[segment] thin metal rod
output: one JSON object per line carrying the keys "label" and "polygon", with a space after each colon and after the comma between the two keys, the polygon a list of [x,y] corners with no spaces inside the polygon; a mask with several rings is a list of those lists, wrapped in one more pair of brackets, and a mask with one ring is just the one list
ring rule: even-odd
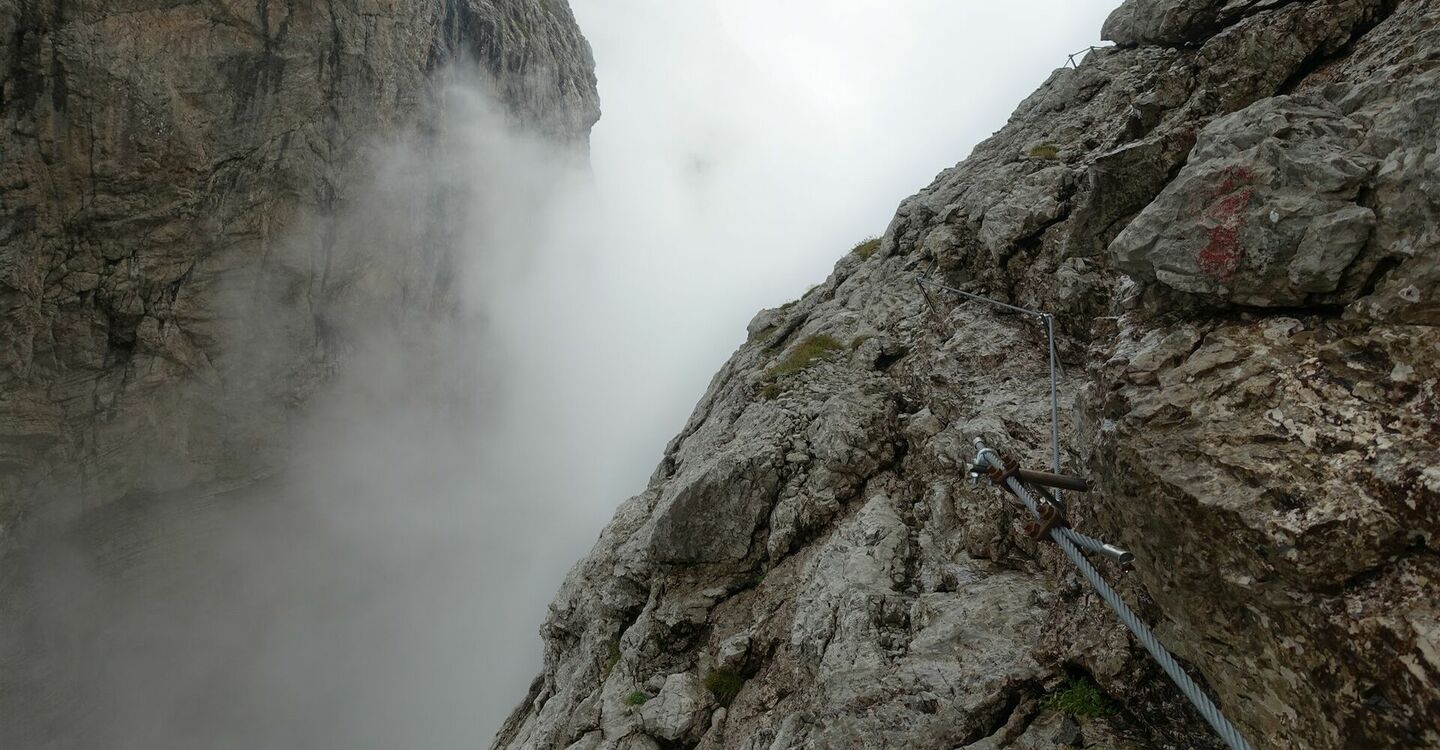
{"label": "thin metal rod", "polygon": [[1090,46],[1082,50],[1072,53],[1067,56],[1069,66],[1073,68],[1078,68],[1077,58],[1083,59],[1084,56],[1099,49],[1104,49],[1104,47]]}
{"label": "thin metal rod", "polygon": [[1023,469],[1017,469],[1017,477],[1023,482],[1054,488],[1061,488],[1078,492],[1087,492],[1089,488],[1086,480],[1082,478],[1069,476],[1046,472]]}
{"label": "thin metal rod", "polygon": [[954,328],[940,313],[928,290],[921,283],[920,288],[930,309],[932,316],[936,322],[943,325],[947,330],[947,336],[954,336]]}
{"label": "thin metal rod", "polygon": [[917,274],[916,279],[918,283],[947,291],[974,300],[1022,313],[1043,317],[1047,316],[1047,313],[1001,302],[935,282]]}
{"label": "thin metal rod", "polygon": [[[1217,734],[1233,750],[1252,750],[1251,746],[1209,698],[1179,665],[1171,653],[1162,645],[1154,634],[1124,602],[1084,557],[1061,527],[1050,529],[1051,538],[1116,614],[1124,625],[1131,631]],[[1011,476],[1005,480],[1008,487],[1020,498],[1032,515],[1039,519],[1040,515],[1037,503],[1023,484]],[[975,438],[977,451],[976,462],[1003,469],[1003,463],[995,452],[984,445],[980,438]]]}
{"label": "thin metal rod", "polygon": [[[1061,460],[1058,430],[1058,386],[1056,368],[1057,358],[1054,331],[1054,317],[1045,313],[1044,320],[1046,325],[1049,348],[1051,411],[1051,438],[1053,457],[1053,469],[1056,474],[1061,474]],[[1063,505],[1061,491],[1056,487],[1055,492],[1056,500]]]}
{"label": "thin metal rod", "polygon": [[[945,285],[916,274],[915,279],[922,287],[928,285],[973,300],[1041,318],[1045,325],[1048,345],[1051,406],[1051,442],[1053,471],[1057,474],[1061,473],[1061,456],[1058,426],[1058,386],[1057,365],[1058,361],[1054,329],[1054,320],[1051,314],[1002,302]],[[1063,505],[1061,490],[1055,489],[1055,498],[1057,502]]]}

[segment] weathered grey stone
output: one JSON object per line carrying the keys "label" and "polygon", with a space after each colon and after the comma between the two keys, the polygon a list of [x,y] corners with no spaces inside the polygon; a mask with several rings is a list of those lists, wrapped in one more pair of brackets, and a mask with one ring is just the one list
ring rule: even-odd
{"label": "weathered grey stone", "polygon": [[[1317,0],[1240,16],[1193,46],[1098,50],[1077,69],[1060,69],[1016,110],[1007,127],[986,141],[963,163],[941,173],[933,184],[900,205],[882,246],[931,258],[951,279],[1020,296],[1010,301],[1086,318],[1108,314],[1117,274],[1107,263],[1082,276],[1057,272],[1069,258],[1101,256],[1114,236],[1171,181],[1207,122],[1277,93],[1310,62],[1343,49],[1355,33],[1382,18],[1389,4],[1383,1]],[[1059,159],[1022,159],[1015,156],[1036,144],[1054,146]],[[1055,186],[1050,194],[1035,193],[1036,184]],[[1055,301],[1060,282],[1067,287],[1063,299]]]}
{"label": "weathered grey stone", "polygon": [[737,673],[742,670],[745,660],[749,653],[752,637],[750,633],[741,633],[724,641],[720,644],[716,658],[717,668],[724,670]]}
{"label": "weathered grey stone", "polygon": [[687,563],[739,561],[749,553],[753,531],[769,511],[778,483],[776,452],[768,450],[751,456],[720,455],[692,469],[686,468],[658,500],[649,548],[655,560],[668,563]]}
{"label": "weathered grey stone", "polygon": [[1375,223],[1374,211],[1356,203],[1377,161],[1363,150],[1363,128],[1327,102],[1275,96],[1210,123],[1201,134],[1184,169],[1110,245],[1116,266],[1142,279],[1154,279],[1173,289],[1247,306],[1291,306],[1303,303],[1309,295],[1336,292],[1344,275],[1369,239]]}
{"label": "weathered grey stone", "polygon": [[1051,744],[1068,747],[1077,747],[1081,745],[1082,737],[1080,725],[1072,718],[1066,717],[1060,721],[1058,726],[1050,738]]}
{"label": "weathered grey stone", "polygon": [[708,715],[715,702],[699,678],[691,672],[670,675],[657,695],[645,703],[640,712],[645,731],[651,736],[669,741],[694,740],[708,727]]}
{"label": "weathered grey stone", "polygon": [[585,735],[580,739],[565,748],[565,750],[599,750],[604,742],[602,732],[596,731]]}
{"label": "weathered grey stone", "polygon": [[[1184,657],[1206,661],[1221,697],[1262,707],[1254,719],[1269,735],[1309,735],[1316,746],[1339,746],[1362,731],[1379,743],[1423,728],[1420,712],[1440,698],[1422,684],[1429,678],[1400,664],[1418,658],[1430,614],[1418,615],[1414,603],[1440,593],[1432,556],[1422,551],[1440,531],[1440,519],[1429,506],[1440,485],[1429,469],[1440,457],[1440,437],[1426,419],[1431,383],[1440,383],[1434,356],[1440,346],[1436,330],[1381,326],[1348,332],[1325,320],[1274,318],[1249,324],[1216,325],[1206,330],[1195,348],[1180,355],[1148,358],[1154,376],[1141,379],[1119,371],[1123,359],[1108,366],[1096,389],[1109,389],[1090,464],[1107,488],[1097,499],[1116,536],[1140,556],[1139,574],[1172,619],[1171,639]],[[1372,705],[1362,707],[1310,688],[1320,674],[1349,673],[1353,690],[1371,695]],[[1265,621],[1287,637],[1275,641],[1256,631],[1256,621]],[[1146,504],[1147,513],[1119,515],[1138,501]],[[1393,606],[1411,614],[1394,617],[1380,612]],[[1143,346],[1127,367],[1147,357]],[[1399,369],[1406,381],[1390,378]]]}
{"label": "weathered grey stone", "polygon": [[1124,45],[1153,44],[1180,46],[1199,43],[1243,17],[1282,5],[1287,0],[1127,0],[1107,18],[1102,28],[1102,38]]}
{"label": "weathered grey stone", "polygon": [[709,732],[718,735],[723,731],[723,727],[727,714],[727,708],[723,707],[716,708],[711,717]]}
{"label": "weathered grey stone", "polygon": [[966,746],[960,750],[1055,750],[1062,747],[1081,747],[1104,748],[1108,750],[1141,750],[1146,747],[1116,735],[1108,720],[1101,718],[1087,718],[1083,727],[1073,718],[1060,713],[1046,711],[1037,716],[1019,732],[1013,733],[1004,728],[995,734]]}
{"label": "weathered grey stone", "polygon": [[[614,750],[662,750],[660,743],[653,738],[643,734],[633,734],[625,737],[613,744]],[[604,745],[601,746],[607,750]]]}

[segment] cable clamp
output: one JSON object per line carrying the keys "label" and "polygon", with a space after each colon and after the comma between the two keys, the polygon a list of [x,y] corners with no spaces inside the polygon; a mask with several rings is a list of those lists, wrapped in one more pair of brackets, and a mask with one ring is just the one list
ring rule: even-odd
{"label": "cable clamp", "polygon": [[1053,541],[1050,535],[1050,531],[1055,528],[1068,528],[1070,525],[1063,510],[1051,501],[1042,499],[1037,505],[1040,516],[1038,521],[1028,522],[1025,527],[1026,534],[1035,541]]}

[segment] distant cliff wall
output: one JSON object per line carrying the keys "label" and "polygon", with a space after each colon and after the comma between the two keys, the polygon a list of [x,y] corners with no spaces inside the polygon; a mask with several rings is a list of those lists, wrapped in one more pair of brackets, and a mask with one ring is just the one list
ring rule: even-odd
{"label": "distant cliff wall", "polygon": [[283,462],[285,429],[300,405],[327,379],[358,329],[442,312],[449,269],[431,214],[444,210],[444,196],[389,194],[373,180],[377,147],[389,136],[422,126],[432,74],[454,61],[479,71],[491,92],[525,128],[582,148],[599,113],[590,52],[564,0],[357,0],[179,3],[156,0],[0,0],[0,527],[38,495],[57,491],[88,506],[131,492],[247,475]]}

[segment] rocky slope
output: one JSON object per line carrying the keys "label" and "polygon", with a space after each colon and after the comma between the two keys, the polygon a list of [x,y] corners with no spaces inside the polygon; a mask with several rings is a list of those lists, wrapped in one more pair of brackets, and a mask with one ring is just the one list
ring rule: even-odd
{"label": "rocky slope", "polygon": [[132,492],[170,488],[264,471],[284,458],[286,426],[311,393],[332,373],[357,332],[409,318],[424,320],[446,307],[446,243],[431,234],[445,197],[373,188],[379,140],[420,124],[434,72],[457,60],[480,73],[511,115],[531,129],[583,147],[598,113],[592,59],[566,4],[557,0],[330,0],[324,3],[0,0],[0,466],[0,528],[49,493],[89,506]]}
{"label": "rocky slope", "polygon": [[[1035,464],[1044,462],[1049,419],[1043,335],[1033,321],[919,289],[914,276],[928,273],[959,287],[1054,312],[1062,331],[1062,438],[1068,471],[1088,476],[1096,490],[1071,503],[1079,526],[1136,552],[1134,572],[1105,568],[1259,748],[1414,748],[1440,745],[1440,433],[1440,191],[1440,6],[1424,0],[1127,0],[1104,27],[1116,45],[1050,77],[991,139],[902,205],[876,250],[846,255],[828,280],[794,304],[756,316],[748,340],[719,373],[642,494],[625,501],[589,556],[574,567],[544,622],[545,668],[495,741],[494,748],[787,748],[1212,747],[1215,740],[1054,550],[1025,541],[993,491],[965,488],[962,465],[977,434]],[[1077,710],[1064,699],[1093,680],[1119,710]]]}

